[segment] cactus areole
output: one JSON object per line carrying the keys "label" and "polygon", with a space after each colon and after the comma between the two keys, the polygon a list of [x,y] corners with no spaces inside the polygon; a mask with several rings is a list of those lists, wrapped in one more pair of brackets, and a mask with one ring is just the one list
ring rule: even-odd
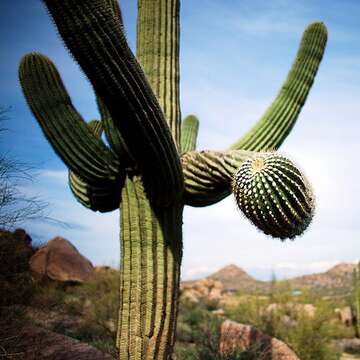
{"label": "cactus areole", "polygon": [[[96,94],[101,120],[87,123],[75,109],[54,64],[45,56],[38,53],[27,54],[21,61],[19,71],[20,82],[27,102],[50,144],[69,169],[69,185],[75,197],[86,207],[94,211],[107,212],[120,208],[121,249],[120,302],[118,317],[117,345],[120,359],[169,359],[174,345],[179,292],[180,268],[182,257],[182,215],[184,205],[205,206],[218,202],[234,191],[239,206],[253,223],[266,233],[282,239],[300,234],[309,223],[313,212],[311,194],[303,177],[293,164],[281,156],[258,153],[269,149],[276,150],[290,132],[306,99],[314,79],[326,45],[327,31],[323,23],[313,23],[305,31],[295,60],[286,80],[272,104],[252,129],[225,151],[196,151],[198,121],[195,116],[188,117],[181,124],[179,93],[179,0],[138,0],[137,53],[135,58],[125,39],[121,12],[117,0],[43,0],[65,44],[91,83]],[[100,139],[103,130],[109,147]]]}

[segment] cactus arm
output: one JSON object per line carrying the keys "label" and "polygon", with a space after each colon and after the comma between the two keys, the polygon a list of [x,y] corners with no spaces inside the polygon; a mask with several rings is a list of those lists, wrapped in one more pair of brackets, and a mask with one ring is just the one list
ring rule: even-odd
{"label": "cactus arm", "polygon": [[106,137],[112,149],[120,160],[124,167],[129,166],[134,166],[134,160],[130,153],[130,152],[116,126],[106,106],[102,100],[97,96],[97,102],[99,111],[101,115],[101,119],[104,129]]}
{"label": "cactus arm", "polygon": [[123,22],[121,10],[119,6],[118,0],[107,0],[107,1],[111,8],[113,12],[115,17],[119,22],[121,24],[123,24]]}
{"label": "cactus arm", "polygon": [[274,152],[261,153],[256,157],[252,159],[246,160],[236,172],[232,184],[232,190],[239,208],[251,222],[266,234],[282,239],[291,239],[303,233],[310,223],[313,217],[314,209],[314,198],[310,187],[307,180],[290,160]]}
{"label": "cactus arm", "polygon": [[84,179],[91,182],[106,181],[114,181],[119,175],[119,162],[100,140],[94,137],[79,114],[72,105],[70,98],[54,65],[47,57],[39,54],[29,54],[22,59],[19,69],[19,75],[22,88],[28,103],[34,115],[37,119],[45,135],[57,153],[69,168]]}
{"label": "cactus arm", "polygon": [[281,239],[292,238],[302,233],[312,220],[314,209],[314,200],[308,182],[291,161],[274,152],[262,153],[240,150],[232,150],[225,152],[206,151],[198,152],[189,152],[183,155],[182,159],[185,182],[185,203],[194,206],[205,206],[218,202],[233,192],[239,208],[250,221],[265,233]]}
{"label": "cactus arm", "polygon": [[104,183],[99,186],[97,186],[85,181],[73,172],[70,170],[68,179],[70,188],[73,194],[78,201],[85,207],[90,209],[94,211],[98,211],[103,213],[112,211],[119,208],[120,201],[120,193],[125,179],[119,179],[119,183]]}
{"label": "cactus arm", "polygon": [[234,173],[246,159],[256,156],[255,152],[240,150],[230,150],[223,152],[211,151],[207,150],[202,152],[193,151],[183,154],[181,158],[182,162],[185,186],[185,191],[184,196],[186,205],[197,207],[201,207],[215,204],[231,194],[231,185]]}
{"label": "cactus arm", "polygon": [[[87,182],[70,170],[68,178],[70,189],[77,200],[84,206],[94,211],[107,212],[112,211],[118,208],[120,203],[120,194],[124,179],[120,179],[120,184],[117,182],[109,182],[103,181],[99,183],[92,184]],[[93,120],[86,124],[96,138],[100,139],[103,129],[101,121]]]}
{"label": "cactus arm", "polygon": [[261,118],[249,132],[239,140],[231,146],[231,149],[240,149],[258,151],[263,151],[269,149],[278,149],[289,133],[294,125],[311,88],[324,52],[327,40],[327,31],[326,27],[323,23],[317,22],[309,25],[303,35],[299,49],[294,62],[286,80],[280,90],[276,98]]}
{"label": "cactus arm", "polygon": [[199,126],[199,122],[196,116],[192,115],[188,115],[183,121],[181,129],[181,152],[183,153],[191,151],[196,150],[197,137],[198,133]]}
{"label": "cactus arm", "polygon": [[88,77],[96,92],[104,102],[135,160],[142,174],[147,192],[153,201],[164,206],[180,200],[183,190],[183,181],[180,161],[175,144],[173,140],[161,108],[141,68],[127,44],[118,18],[115,18],[114,13],[110,6],[102,0],[84,0],[80,2],[73,0],[65,0],[60,2],[55,0],[44,0],[62,38],[72,54]]}
{"label": "cactus arm", "polygon": [[102,134],[104,129],[103,130],[103,125],[101,121],[97,120],[91,120],[87,125],[88,128],[96,139],[101,139]]}

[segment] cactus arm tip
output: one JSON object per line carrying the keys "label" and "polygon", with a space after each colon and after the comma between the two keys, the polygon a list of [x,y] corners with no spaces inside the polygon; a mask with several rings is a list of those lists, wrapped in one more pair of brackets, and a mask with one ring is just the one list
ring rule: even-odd
{"label": "cactus arm tip", "polygon": [[305,177],[290,160],[274,152],[261,153],[241,150],[233,150],[225,152],[206,151],[185,153],[182,157],[185,182],[185,201],[187,205],[196,206],[206,206],[218,202],[233,192],[238,206],[245,216],[256,226],[266,234],[282,239],[293,238],[303,233],[310,223],[314,213],[314,197],[308,182]]}
{"label": "cactus arm tip", "polygon": [[240,149],[256,151],[264,151],[269,148],[278,149],[292,129],[309,94],[325,50],[327,39],[327,30],[325,24],[321,22],[313,22],[305,30],[295,59],[286,79],[281,88],[277,96],[256,124],[242,137],[229,148],[234,149]]}
{"label": "cactus arm tip", "polygon": [[181,130],[181,152],[184,153],[190,151],[196,150],[196,146],[199,126],[199,122],[198,118],[194,115],[189,115],[183,120]]}
{"label": "cactus arm tip", "polygon": [[300,172],[290,160],[274,152],[268,153],[260,153],[255,157],[244,162],[239,169],[235,172],[232,184],[232,188],[238,207],[250,221],[266,234],[283,240],[288,238],[291,239],[303,233],[310,223],[313,217],[314,211],[314,196],[307,180]]}

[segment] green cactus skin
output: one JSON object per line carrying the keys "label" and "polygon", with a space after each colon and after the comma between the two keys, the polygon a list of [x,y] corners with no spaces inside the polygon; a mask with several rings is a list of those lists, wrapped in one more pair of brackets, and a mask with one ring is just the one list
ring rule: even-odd
{"label": "green cactus skin", "polygon": [[119,165],[118,161],[111,153],[106,146],[92,135],[85,122],[73,106],[55,65],[46,57],[40,54],[33,53],[24,57],[20,63],[19,76],[23,91],[29,105],[34,115],[38,120],[45,135],[57,153],[69,168],[86,180],[107,181],[117,181]]}
{"label": "green cactus skin", "polygon": [[179,266],[182,255],[182,204],[169,208],[151,208],[142,186],[140,179],[127,180],[122,192],[121,215],[121,234],[122,238],[121,253],[122,262],[121,273],[121,289],[117,344],[120,352],[119,359],[128,359],[129,353],[136,359],[144,358],[149,359],[164,359],[173,345],[176,322],[177,303],[180,275]]}
{"label": "green cactus skin", "polygon": [[[76,199],[84,206],[92,210],[102,212],[109,212],[119,207],[120,199],[121,186],[119,186],[125,179],[110,186],[110,184],[96,184],[96,186],[89,184],[73,171],[69,170],[69,177],[68,175],[69,186]],[[96,120],[92,120],[87,125],[87,126],[96,139],[100,139],[103,131],[103,122]]]}
{"label": "green cactus skin", "polygon": [[242,164],[246,160],[258,154],[253,152],[241,150],[230,150],[221,152],[205,150],[207,151],[193,151],[183,154],[181,158],[183,167],[185,186],[186,191],[184,195],[184,200],[187,205],[198,207],[206,206],[218,202],[228,196],[231,192],[231,186],[234,173]]}
{"label": "green cactus skin", "polygon": [[314,198],[307,181],[290,160],[274,152],[272,153],[263,153],[251,159],[246,160],[235,173],[232,187],[238,206],[243,212],[247,218],[266,234],[283,239],[289,238],[291,239],[298,235],[302,234],[309,224],[313,216],[314,208]]}
{"label": "green cactus skin", "polygon": [[295,60],[289,73],[276,98],[264,114],[251,130],[235,143],[231,147],[231,149],[240,149],[258,151],[274,150],[278,149],[289,133],[294,125],[305,102],[314,80],[320,63],[322,59],[327,40],[327,30],[324,24],[320,22],[315,22],[308,26],[303,35]]}
{"label": "green cactus skin", "polygon": [[138,0],[137,44],[137,58],[145,72],[148,80],[165,114],[167,122],[176,145],[180,146],[180,106],[179,83],[179,22],[180,0],[160,0],[156,1],[142,0]]}
{"label": "green cactus skin", "polygon": [[[44,0],[46,5],[64,42],[89,79],[98,95],[104,102],[109,111],[120,134],[125,139],[130,152],[142,174],[147,192],[153,201],[163,206],[179,201],[183,192],[183,182],[181,166],[177,151],[164,115],[156,98],[138,62],[127,45],[120,20],[114,17],[114,13],[111,7],[102,0],[82,0],[81,5],[73,0]],[[164,32],[169,31],[164,22]],[[159,37],[158,41],[163,42],[164,36]]]}
{"label": "green cactus skin", "polygon": [[121,135],[117,129],[113,120],[107,108],[102,100],[97,96],[97,103],[99,112],[101,115],[101,119],[106,137],[109,143],[112,150],[116,155],[119,159],[122,164],[124,164],[124,167],[129,167],[134,166],[135,162],[131,155],[128,147],[127,147],[125,142]]}
{"label": "green cactus skin", "polygon": [[117,0],[107,0],[108,6],[110,6],[110,7],[114,14],[116,20],[117,19],[121,25],[122,24],[123,24],[122,14],[120,9],[119,4]]}
{"label": "green cactus skin", "polygon": [[183,120],[181,130],[181,152],[184,153],[195,150],[196,148],[197,138],[199,126],[199,121],[196,116],[192,115],[189,115]]}
{"label": "green cactus skin", "polygon": [[[323,24],[312,25],[306,32],[296,61],[287,80],[290,87],[284,86],[268,115],[232,149],[225,151],[195,151],[198,126],[198,120],[193,116],[186,118],[180,129],[179,74],[179,0],[138,0],[137,47],[137,60],[132,54],[125,40],[121,11],[116,0],[43,0],[64,42],[92,84],[96,94],[101,121],[86,123],[73,106],[54,64],[45,56],[38,54],[27,54],[20,63],[19,75],[22,88],[28,103],[50,144],[69,168],[69,185],[76,198],[85,206],[95,211],[109,211],[120,208],[120,245],[121,249],[120,292],[117,341],[120,360],[169,359],[174,345],[179,292],[180,270],[182,255],[182,214],[184,205],[205,206],[218,202],[234,191],[241,205],[243,198],[236,189],[244,186],[238,172],[259,156],[258,150],[279,146],[290,130],[311,86],[326,43],[326,30]],[[281,192],[297,212],[295,219],[298,231],[309,219],[309,197],[301,198],[300,194],[309,194],[297,176],[302,177],[296,168],[281,157],[284,167],[277,167]],[[278,237],[293,236],[287,224],[282,231],[275,227]],[[110,149],[101,139],[102,124]],[[270,233],[263,223],[254,221],[257,226]]]}
{"label": "green cactus skin", "polygon": [[[297,55],[287,78],[278,95],[262,117],[248,133],[230,147],[233,150],[248,150],[255,151],[274,150],[278,149],[293,127],[305,101],[312,85],[315,77],[325,49],[327,40],[327,29],[323,23],[315,22],[308,26],[303,35]],[[190,162],[191,166],[184,169],[185,183],[185,204],[193,206],[209,206],[223,199],[231,193],[231,186],[218,186],[216,178],[212,179],[208,172],[212,173],[213,167],[202,156],[198,160],[198,168],[196,171],[194,162]],[[210,190],[208,193],[204,189],[204,181]],[[188,163],[188,155],[186,159],[182,159],[183,165]]]}
{"label": "green cactus skin", "polygon": [[355,327],[357,336],[360,337],[360,262],[359,262],[353,272],[353,288],[354,304],[356,319]]}

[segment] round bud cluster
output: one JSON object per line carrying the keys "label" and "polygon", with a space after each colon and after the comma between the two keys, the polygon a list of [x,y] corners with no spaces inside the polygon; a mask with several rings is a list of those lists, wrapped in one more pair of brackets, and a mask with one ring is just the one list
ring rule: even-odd
{"label": "round bud cluster", "polygon": [[239,208],[249,220],[265,233],[281,239],[292,238],[303,233],[311,221],[314,211],[314,200],[312,192],[306,179],[299,171],[290,160],[274,152],[260,153],[257,157],[246,160],[235,173],[233,181],[232,188],[234,194]]}

